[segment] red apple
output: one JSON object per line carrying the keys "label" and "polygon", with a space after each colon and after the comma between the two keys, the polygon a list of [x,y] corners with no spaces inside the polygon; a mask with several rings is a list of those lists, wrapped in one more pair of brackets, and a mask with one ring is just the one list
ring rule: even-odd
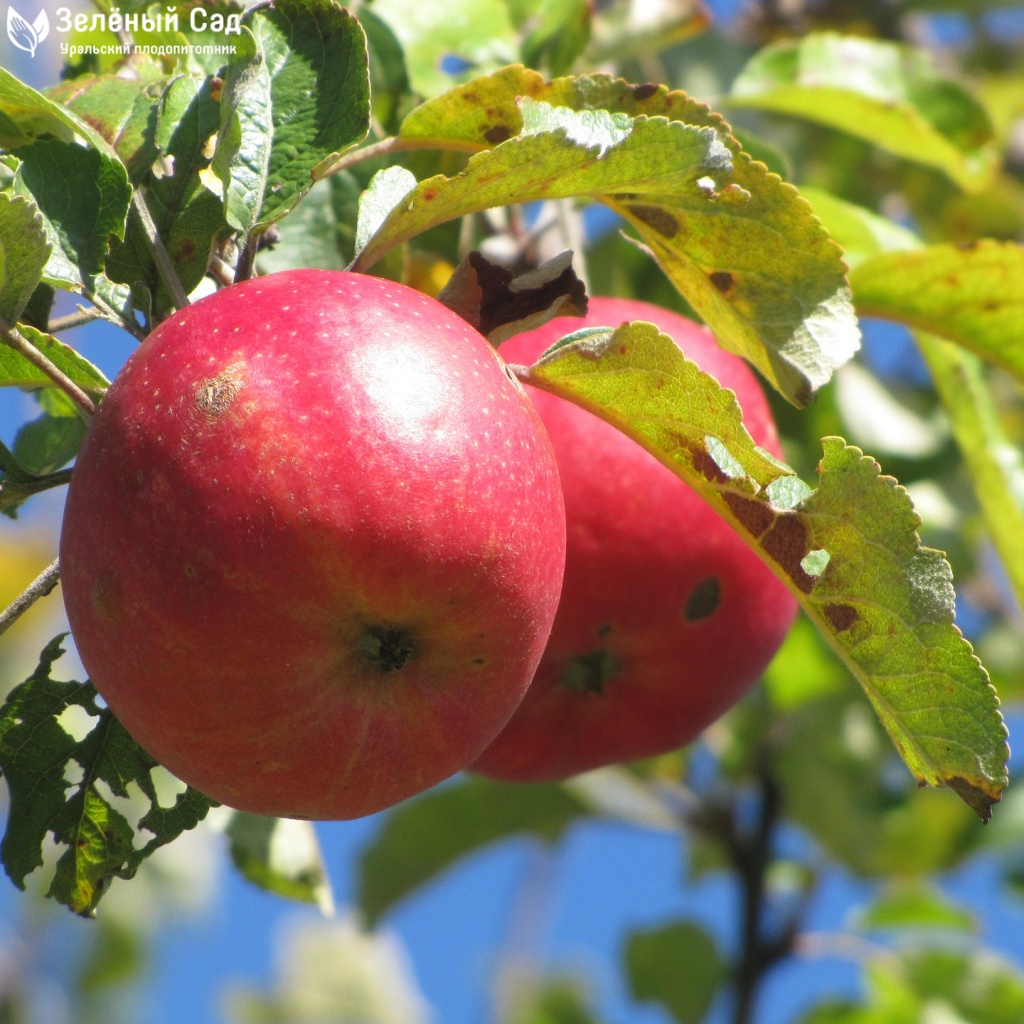
{"label": "red apple", "polygon": [[190,305],[161,324],[128,360],[93,419],[72,476],[60,547],[65,604],[78,652],[99,693],[139,744],[181,779],[219,801],[246,811],[291,817],[348,818],[371,813],[433,785],[470,763],[507,721],[533,676],[555,616],[564,560],[564,513],[552,449],[533,407],[486,339],[439,303],[404,286],[358,274],[297,270],[248,281]]}
{"label": "red apple", "polygon": [[[531,389],[530,393],[554,444],[566,504],[567,554],[562,595],[550,640],[535,679],[511,722],[473,765],[475,772],[508,780],[551,780],[597,767],[667,752],[685,745],[740,698],[758,678],[788,632],[798,606],[786,588],[736,534],[692,489],[631,439],[593,415],[558,397]],[[688,357],[738,395],[746,425],[759,445],[778,455],[779,445],[770,409],[754,375],[741,360],[720,349],[709,331],[680,315],[641,301],[593,297],[584,321],[559,319],[505,342],[500,351],[509,363],[530,363],[568,330],[640,320],[652,322],[678,342]]]}

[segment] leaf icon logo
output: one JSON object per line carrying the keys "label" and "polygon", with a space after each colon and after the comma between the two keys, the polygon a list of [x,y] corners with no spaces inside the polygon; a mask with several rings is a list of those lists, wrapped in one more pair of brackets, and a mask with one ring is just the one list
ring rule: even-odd
{"label": "leaf icon logo", "polygon": [[7,35],[14,46],[29,53],[33,58],[39,44],[48,36],[50,27],[48,17],[45,11],[40,12],[34,22],[30,23],[10,5],[7,12]]}

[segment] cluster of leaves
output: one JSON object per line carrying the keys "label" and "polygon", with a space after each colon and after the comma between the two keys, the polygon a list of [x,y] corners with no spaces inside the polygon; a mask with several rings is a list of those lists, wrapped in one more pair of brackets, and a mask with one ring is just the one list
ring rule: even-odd
{"label": "cluster of leaves", "polygon": [[[727,978],[750,1000],[763,969],[793,950],[800,917],[767,936],[758,917],[780,815],[793,819],[857,873],[918,875],[949,866],[986,843],[966,807],[891,781],[882,727],[917,781],[951,788],[984,820],[1006,787],[1006,734],[988,673],[955,625],[951,564],[918,536],[922,522],[905,489],[845,439],[830,379],[844,374],[859,345],[858,315],[911,327],[961,458],[954,461],[1017,600],[1024,603],[1024,504],[1017,436],[998,389],[1024,377],[1024,342],[1019,331],[1024,259],[1016,228],[985,213],[1021,186],[1005,159],[1014,105],[993,76],[981,98],[938,72],[921,50],[827,30],[769,43],[732,80],[723,102],[745,125],[739,130],[680,90],[577,70],[613,59],[626,69],[664,48],[661,81],[677,81],[707,14],[696,2],[670,23],[631,27],[582,3],[475,0],[463,24],[441,5],[414,19],[402,0],[376,0],[353,15],[330,0],[277,0],[245,11],[232,56],[204,54],[187,27],[161,41],[194,51],[172,57],[87,58],[57,87],[39,93],[0,68],[0,387],[33,389],[42,413],[0,449],[0,509],[12,516],[35,493],[61,484],[107,378],[55,333],[99,316],[139,338],[198,289],[293,265],[344,267],[396,277],[435,292],[455,263],[474,285],[446,298],[471,319],[499,306],[493,272],[470,249],[512,236],[521,270],[538,263],[536,238],[518,227],[522,203],[578,212],[603,205],[623,229],[589,246],[592,286],[682,300],[776,389],[795,469],[754,447],[735,399],[648,324],[570,335],[520,376],[617,424],[700,492],[794,591],[814,628],[796,631],[761,704],[737,713],[716,732],[724,782],[756,787],[763,825],[751,841],[726,790],[693,793],[684,758],[548,787],[508,787],[468,780],[397,809],[363,860],[361,904],[369,922],[470,851],[517,833],[554,843],[579,819],[600,815],[690,831],[707,870],[727,867],[744,880],[749,916],[744,953],[731,966],[708,934],[689,921],[632,937],[623,953],[635,997],[659,1001],[680,1021],[701,1021]],[[91,913],[111,877],[129,877],[148,853],[200,820],[210,803],[190,790],[164,809],[151,785],[152,766],[85,684],[52,681],[53,646],[0,712],[0,765],[12,797],[2,861],[20,885],[53,840],[62,848],[51,893],[80,913]],[[325,905],[325,879],[306,826],[236,817],[227,827],[237,866],[260,885]],[[823,1009],[812,1021],[886,1022],[887,1006],[961,980],[967,993],[974,960],[936,966],[946,954],[926,949],[872,966],[872,1006]],[[151,806],[133,825],[115,806],[132,781]],[[879,214],[891,193],[906,197],[915,231]],[[83,740],[67,733],[66,709],[79,706],[98,721]],[[57,290],[82,297],[88,312],[53,317]],[[663,963],[706,965],[668,990]],[[537,313],[519,308],[485,327],[492,337]],[[859,680],[877,717],[842,686],[847,672]],[[273,852],[303,848],[280,869]],[[804,872],[801,893],[814,891],[814,872]]]}

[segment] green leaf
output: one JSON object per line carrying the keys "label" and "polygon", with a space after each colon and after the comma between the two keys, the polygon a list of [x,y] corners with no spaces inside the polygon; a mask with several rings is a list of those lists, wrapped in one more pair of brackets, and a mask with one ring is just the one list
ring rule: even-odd
{"label": "green leaf", "polygon": [[160,64],[146,59],[137,57],[121,67],[117,74],[89,75],[69,79],[46,91],[48,98],[64,106],[94,127],[122,160],[132,181],[140,181],[157,155],[153,134],[153,123],[160,98],[167,84],[167,76]]}
{"label": "green leaf", "polygon": [[918,331],[915,336],[950,421],[952,430],[971,478],[984,519],[1018,601],[1024,608],[1024,458],[1019,447],[1008,438],[978,359],[940,338]]}
{"label": "green leaf", "polygon": [[[855,305],[865,314],[875,313],[913,325],[919,321],[1010,369],[1024,370],[1024,344],[1014,323],[1024,314],[1024,263],[1019,246],[984,241],[978,248],[924,247],[913,233],[852,204],[815,191],[810,198],[834,236],[844,244],[851,263]],[[919,329],[915,339],[926,362],[966,464],[988,528],[1019,601],[1024,605],[1024,462],[1018,448],[1007,438],[977,358],[939,337]],[[904,260],[920,272],[910,274]],[[927,316],[912,313],[912,309],[927,310]],[[994,267],[990,278],[985,263]]]}
{"label": "green leaf", "polygon": [[0,66],[0,149],[12,150],[46,137],[53,137],[71,143],[77,134],[107,159],[119,162],[115,152],[99,132],[69,109],[53,101],[21,81]]}
{"label": "green leaf", "polygon": [[[43,269],[49,257],[50,250],[38,208],[24,198],[0,193],[0,318],[10,326],[14,324],[25,308],[41,279]],[[0,345],[0,360],[12,355],[5,346]]]}
{"label": "green leaf", "polygon": [[[211,191],[204,180],[210,161],[206,148],[219,127],[218,83],[180,75],[169,84],[161,99],[154,137],[162,158],[145,180],[145,199],[160,236],[186,293],[192,292],[205,275],[213,245],[228,232],[221,196]],[[158,317],[173,309],[173,299],[163,283],[138,217],[132,217],[123,243],[113,245],[107,263],[107,274],[112,280],[153,294]]]}
{"label": "green leaf", "polygon": [[593,13],[589,0],[514,0],[510,5],[510,12],[517,30],[525,34],[520,47],[523,61],[527,66],[538,68],[544,66],[554,75],[561,75],[568,71],[584,51],[590,39]]}
{"label": "green leaf", "polygon": [[[840,252],[795,190],[742,151],[723,120],[682,93],[595,75],[546,82],[535,73],[513,66],[417,107],[403,123],[399,136],[417,145],[433,142],[472,151],[498,147],[473,157],[462,176],[424,180],[410,199],[410,207],[395,213],[368,248],[363,266],[376,258],[375,253],[440,220],[491,205],[560,196],[585,196],[602,201],[628,219],[676,288],[710,326],[723,346],[751,361],[789,401],[802,406],[860,344]],[[595,136],[597,151],[571,142],[573,133],[585,140],[598,122],[602,118],[606,134]],[[527,133],[547,124],[550,135],[531,136]],[[705,153],[693,151],[692,141],[704,139]],[[587,171],[572,175],[574,157]],[[609,149],[616,131],[628,137]],[[578,111],[575,123],[565,110]],[[623,116],[635,119],[630,130]]]}
{"label": "green leaf", "polygon": [[251,32],[244,29],[233,60],[226,71],[220,104],[220,130],[212,167],[224,186],[224,201],[226,220],[245,237],[256,224],[265,199],[273,133],[270,108],[271,88],[270,72]]}
{"label": "green leaf", "polygon": [[409,193],[415,188],[417,183],[414,175],[404,167],[397,165],[379,170],[370,181],[368,187],[359,198],[355,245],[357,255],[388,216]]}
{"label": "green leaf", "polygon": [[223,160],[231,166],[232,183],[237,175],[250,179],[265,172],[264,194],[255,229],[259,232],[288,213],[341,153],[365,137],[368,131],[370,105],[366,42],[361,26],[350,13],[331,0],[280,0],[272,6],[254,8],[249,23],[267,70],[255,73],[249,63],[238,64],[233,75],[248,74],[244,104],[234,111],[243,127],[245,141],[237,155],[252,166],[240,166],[237,160]]}
{"label": "green leaf", "polygon": [[916,531],[920,521],[905,491],[871,459],[838,438],[825,438],[817,490],[812,491],[786,467],[755,446],[743,426],[736,397],[686,359],[676,344],[650,324],[634,324],[558,344],[524,374],[527,382],[579,404],[626,432],[673,470],[718,511],[791,589],[813,621],[859,680],[905,762],[921,783],[950,786],[985,819],[1006,785],[1006,732],[988,676],[955,626],[951,570],[939,551],[922,547]]}
{"label": "green leaf", "polygon": [[[87,265],[95,262],[96,253],[105,251],[107,234],[88,235],[90,219],[98,232],[107,231],[114,236],[123,238],[124,222],[120,207],[126,206],[127,171],[109,142],[84,119],[16,79],[0,67],[0,148],[15,149],[29,154],[27,171],[18,175],[22,187],[41,190],[37,201],[44,214],[44,229],[54,248],[45,271],[49,283],[75,290],[83,286],[87,295],[100,294],[113,309],[129,319],[128,294],[98,273],[84,282],[77,261],[78,249]],[[80,186],[85,200],[80,209],[70,203]],[[61,151],[58,167],[48,164]],[[87,143],[87,149],[77,144],[80,139]],[[60,182],[60,174],[67,174],[67,181]]]}
{"label": "green leaf", "polygon": [[681,921],[652,930],[632,932],[627,941],[625,952],[626,969],[633,998],[639,1001],[656,1003],[669,1012],[681,1024],[698,1024],[705,1019],[719,989],[726,979],[727,969],[714,940],[703,928],[691,922]]}
{"label": "green leaf", "polygon": [[1024,1018],[1024,974],[1012,963],[986,951],[965,952],[938,949],[909,951],[903,958],[904,975],[907,984],[920,995],[924,1004],[944,1004],[970,1024],[1014,1024]]}
{"label": "green leaf", "polygon": [[[110,384],[100,370],[69,346],[53,337],[25,324],[18,324],[17,328],[24,338],[28,341],[85,391],[95,395],[102,394]],[[24,388],[53,387],[53,381],[15,351],[0,345],[0,387],[9,386]]]}
{"label": "green leaf", "polygon": [[43,415],[22,425],[15,436],[13,454],[19,465],[28,472],[40,476],[57,471],[75,457],[85,436],[86,424],[70,401],[60,402],[56,396],[64,398],[63,393],[53,389],[37,392],[37,397],[44,405]]}
{"label": "green leaf", "polygon": [[[294,211],[275,226],[278,237],[272,246],[260,251],[256,261],[262,274],[299,267],[343,270],[349,264],[353,255],[354,224],[358,190],[350,176],[343,172],[319,181]],[[351,206],[351,217],[345,216]]]}
{"label": "green leaf", "polygon": [[923,876],[955,867],[980,846],[985,829],[967,806],[947,792],[918,788],[909,776],[901,776],[897,759],[876,715],[848,686],[789,711],[781,725],[785,739],[775,754],[776,771],[783,793],[787,816],[816,840],[829,856],[858,875],[871,878]]}
{"label": "green leaf", "polygon": [[862,138],[901,157],[940,170],[964,189],[978,189],[990,180],[997,163],[992,124],[983,106],[960,85],[940,75],[923,51],[889,42],[831,33],[813,33],[798,39],[788,39],[772,44],[755,56],[735,81],[729,99],[731,105],[762,109],[804,118]]}
{"label": "green leaf", "polygon": [[973,914],[955,905],[935,886],[919,880],[899,880],[894,882],[856,916],[856,927],[861,930],[916,929],[930,932],[936,929],[970,932],[977,931],[977,921]]}
{"label": "green leaf", "polygon": [[225,831],[230,843],[229,851],[233,864],[246,879],[265,890],[288,899],[315,904],[328,916],[333,912],[333,899],[316,832],[311,822],[254,815],[232,810]]}
{"label": "green leaf", "polygon": [[536,981],[518,978],[514,989],[507,997],[508,1007],[505,1019],[508,1024],[598,1024],[587,987],[581,979],[569,975],[542,978]]}
{"label": "green leaf", "polygon": [[[26,877],[43,863],[42,849],[49,835],[65,848],[57,863],[48,894],[80,915],[91,916],[113,877],[130,878],[148,855],[203,819],[211,802],[189,788],[169,807],[160,806],[150,772],[157,764],[136,745],[107,708],[101,708],[91,685],[52,679],[52,665],[63,653],[60,636],[47,646],[33,675],[11,692],[0,712],[0,770],[6,779],[10,796],[9,815],[0,853],[5,870],[15,885],[23,889]],[[140,790],[150,806],[134,826],[110,799],[129,797],[129,787]],[[65,729],[67,711],[91,721],[89,730],[82,739],[76,739]],[[72,782],[76,769],[81,779]],[[144,843],[144,832],[153,834]]]}
{"label": "green leaf", "polygon": [[929,245],[909,251],[880,253],[862,262],[850,275],[857,306],[862,314],[897,321],[953,341],[1006,370],[1024,383],[1024,339],[1019,328],[1024,314],[1024,247],[1015,243],[983,240],[965,247],[946,244]]}
{"label": "green leaf", "polygon": [[801,195],[810,202],[815,213],[824,223],[832,237],[842,245],[844,259],[852,271],[865,261],[881,252],[918,249],[922,243],[914,232],[888,219],[861,207],[838,198],[826,191],[812,187],[801,186]]}
{"label": "green leaf", "polygon": [[[463,0],[453,6],[419,0],[374,0],[372,12],[387,24],[398,38],[405,53],[410,79],[414,90],[422,96],[435,96],[451,86],[456,80],[509,63],[516,58],[516,39],[505,0]],[[460,65],[466,68],[464,72],[445,70]]]}
{"label": "green leaf", "polygon": [[99,152],[56,139],[35,142],[16,151],[21,161],[16,180],[16,189],[30,194],[40,209],[47,236],[52,246],[52,253],[43,276],[50,283],[77,291],[93,289],[96,279],[101,275],[110,242],[124,238],[131,191],[125,166],[106,159]]}
{"label": "green leaf", "polygon": [[366,35],[369,62],[371,99],[373,120],[387,133],[394,133],[402,119],[416,101],[412,94],[412,89],[401,44],[391,27],[368,6],[364,5],[359,8],[358,19]]}
{"label": "green leaf", "polygon": [[389,813],[379,834],[363,853],[359,866],[358,904],[372,927],[391,907],[469,853],[514,834],[523,833],[549,843],[557,841],[574,821],[588,812],[586,804],[558,785],[514,785],[473,778],[439,789],[404,804]]}

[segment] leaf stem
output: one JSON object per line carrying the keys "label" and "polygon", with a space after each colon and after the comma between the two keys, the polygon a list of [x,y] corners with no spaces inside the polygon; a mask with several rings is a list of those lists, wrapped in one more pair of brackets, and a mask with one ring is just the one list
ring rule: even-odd
{"label": "leaf stem", "polygon": [[59,562],[55,559],[0,615],[0,633],[1,635],[37,601],[51,593],[59,582]]}
{"label": "leaf stem", "polygon": [[102,318],[103,314],[98,309],[90,310],[79,307],[78,311],[50,321],[47,326],[49,333],[55,334],[81,326]]}
{"label": "leaf stem", "polygon": [[96,411],[96,405],[87,394],[58,367],[15,328],[0,317],[0,336],[6,344],[49,378],[53,383],[67,394],[78,408],[83,417],[88,420]]}
{"label": "leaf stem", "polygon": [[132,198],[132,204],[143,228],[144,235],[162,281],[167,288],[175,307],[179,309],[189,305],[189,300],[171,259],[160,237],[158,229],[146,202],[144,187],[135,188]]}
{"label": "leaf stem", "polygon": [[322,172],[318,172],[318,177],[326,177],[365,161],[400,152],[421,149],[434,149],[474,153],[484,148],[478,144],[440,138],[407,138],[399,136],[389,136],[344,154]]}
{"label": "leaf stem", "polygon": [[[0,512],[46,490],[65,485],[70,482],[71,469],[62,470],[42,476],[34,476],[23,473],[12,473],[3,465],[6,477],[0,479]],[[4,452],[11,454],[5,447]]]}
{"label": "leaf stem", "polygon": [[246,239],[239,252],[234,273],[234,283],[239,283],[250,279],[253,275],[255,260],[259,245],[259,234],[250,234]]}

